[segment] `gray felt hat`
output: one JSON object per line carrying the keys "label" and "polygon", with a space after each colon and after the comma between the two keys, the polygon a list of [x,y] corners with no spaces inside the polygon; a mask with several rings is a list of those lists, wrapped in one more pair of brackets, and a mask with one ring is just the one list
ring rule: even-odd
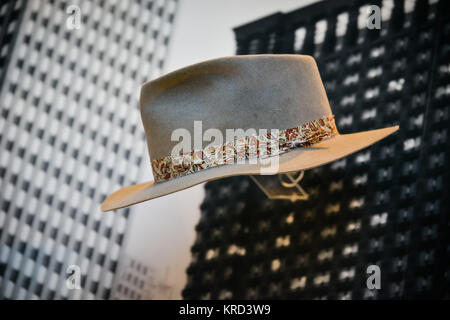
{"label": "gray felt hat", "polygon": [[[109,211],[176,192],[204,182],[229,176],[284,173],[316,167],[343,157],[369,146],[398,130],[398,126],[349,134],[339,134],[335,126],[332,112],[314,58],[303,55],[248,55],[220,58],[199,63],[175,71],[142,85],[140,101],[141,115],[146,134],[149,153],[155,180],[122,188],[111,195],[101,204],[102,211]],[[194,134],[194,123],[201,120],[202,132],[206,132],[210,129],[225,136],[227,129],[255,129],[255,131],[276,129],[280,130],[281,152],[273,153],[264,159],[256,152],[253,161],[251,156],[244,156],[244,161],[209,160],[176,166],[173,151],[180,140],[173,138],[173,133],[181,127]],[[188,151],[203,151],[202,155],[210,155],[223,147],[230,141],[203,142],[193,141],[191,145],[200,147]],[[277,159],[276,170],[263,172],[268,160],[274,153]],[[236,146],[237,142],[233,140],[231,145]]]}

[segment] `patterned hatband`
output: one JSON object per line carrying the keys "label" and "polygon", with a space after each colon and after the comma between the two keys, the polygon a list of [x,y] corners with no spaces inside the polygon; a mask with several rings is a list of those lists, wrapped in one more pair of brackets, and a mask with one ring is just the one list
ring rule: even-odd
{"label": "patterned hatband", "polygon": [[335,124],[334,115],[329,116],[325,116],[319,119],[310,121],[293,128],[282,130],[271,130],[262,134],[239,138],[223,144],[207,147],[202,150],[196,150],[183,154],[173,156],[173,155],[151,161],[153,174],[156,182],[162,182],[210,168],[223,165],[245,163],[245,160],[255,158],[267,158],[285,153],[292,149],[310,146],[329,138],[336,136],[338,132]]}

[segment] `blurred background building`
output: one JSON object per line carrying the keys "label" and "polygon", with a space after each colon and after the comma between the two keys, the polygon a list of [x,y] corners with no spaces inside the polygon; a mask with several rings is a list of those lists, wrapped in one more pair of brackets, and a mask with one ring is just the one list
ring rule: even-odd
{"label": "blurred background building", "polygon": [[154,270],[142,262],[130,257],[125,257],[120,264],[118,276],[112,291],[111,298],[117,300],[143,300],[151,298],[151,285],[153,281],[153,274]]}
{"label": "blurred background building", "polygon": [[[400,132],[367,149],[327,165],[306,172],[301,184],[311,197],[308,201],[291,202],[280,200],[268,200],[259,188],[247,177],[234,177],[207,183],[200,220],[196,228],[197,238],[191,250],[193,259],[187,271],[188,281],[183,293],[183,298],[235,298],[385,299],[390,298],[450,298],[450,292],[449,186],[450,50],[450,10],[448,1],[438,0],[337,0],[320,2],[288,13],[277,13],[235,29],[238,54],[279,53],[303,53],[315,56],[341,133],[349,133],[400,124]],[[381,290],[369,290],[366,285],[368,265],[378,265],[381,270]],[[369,4],[381,7],[381,29],[371,29],[367,27]]]}
{"label": "blurred background building", "polygon": [[0,83],[3,83],[7,64],[8,60],[12,53],[13,45],[15,39],[17,35],[17,32],[24,10],[25,1],[3,1],[0,8],[0,49],[1,47],[0,55]]}
{"label": "blurred background building", "polygon": [[[109,299],[121,257],[129,234],[130,209],[119,210],[110,214],[101,213],[99,205],[107,194],[123,186],[136,183],[140,166],[147,151],[138,106],[139,88],[142,83],[160,75],[163,69],[177,5],[177,0],[97,0],[52,0],[14,1],[10,0],[0,4],[0,208],[0,299]],[[66,284],[67,268],[70,264],[81,267],[81,290],[69,290]]]}
{"label": "blurred background building", "polygon": [[170,276],[170,268],[166,267],[162,275],[158,270],[151,266],[130,256],[124,256],[120,264],[118,277],[112,290],[111,298],[117,300],[141,300],[164,299],[170,299],[174,298],[173,286],[170,285],[171,281]]}

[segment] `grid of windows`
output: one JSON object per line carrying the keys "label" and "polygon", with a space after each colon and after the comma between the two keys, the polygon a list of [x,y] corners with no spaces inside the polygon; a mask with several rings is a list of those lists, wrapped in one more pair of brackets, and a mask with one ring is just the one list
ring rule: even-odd
{"label": "grid of windows", "polygon": [[[286,14],[278,13],[255,22],[235,29],[238,54],[259,53],[303,53],[315,55],[339,129],[343,133],[362,131],[400,124],[399,132],[377,144],[338,161],[306,172],[301,184],[310,194],[310,200],[292,203],[280,200],[261,200],[262,192],[246,177],[235,177],[207,183],[201,219],[197,227],[197,240],[192,248],[193,260],[188,270],[188,282],[183,293],[184,298],[289,298],[330,299],[449,298],[450,273],[448,228],[450,219],[448,197],[449,189],[449,97],[450,69],[449,40],[450,30],[449,1],[439,0],[334,0],[321,2]],[[382,6],[382,29],[369,30],[365,27],[368,4]],[[381,290],[369,290],[366,285],[368,265],[378,265],[381,269]]]}
{"label": "grid of windows", "polygon": [[8,64],[16,37],[16,31],[21,20],[25,2],[24,0],[5,0],[0,3],[0,83],[3,82],[5,74],[6,68]]}
{"label": "grid of windows", "polygon": [[155,280],[154,277],[154,270],[148,266],[137,260],[129,257],[127,257],[121,267],[120,274],[112,290],[112,299],[119,300],[136,300],[151,299]]}
{"label": "grid of windows", "polygon": [[[126,238],[130,209],[120,210],[111,215],[101,213],[99,206],[108,193],[124,185],[135,184],[146,152],[145,135],[141,125],[137,98],[140,84],[161,75],[177,4],[176,0],[133,0],[67,1],[43,0],[25,2],[21,24],[2,25],[18,35],[12,54],[8,58],[7,71],[0,95],[0,296],[6,298],[88,299],[95,298],[109,298],[120,253]],[[73,264],[81,266],[81,290],[68,290],[66,286],[66,268]],[[78,5],[81,15],[81,29],[68,29],[66,22],[69,16],[65,9],[70,5]],[[4,14],[1,6],[0,17]]]}

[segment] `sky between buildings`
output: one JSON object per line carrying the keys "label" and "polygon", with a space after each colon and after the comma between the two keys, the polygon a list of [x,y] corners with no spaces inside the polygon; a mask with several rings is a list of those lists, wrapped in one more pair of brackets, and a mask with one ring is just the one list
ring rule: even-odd
{"label": "sky between buildings", "polygon": [[[165,275],[168,269],[168,284],[173,285],[173,293],[172,298],[181,298],[181,293],[186,281],[186,270],[190,261],[190,249],[195,239],[195,227],[200,215],[199,207],[204,197],[204,189],[202,184],[183,191],[136,205],[133,209],[134,219],[131,226],[131,233],[127,249],[128,253],[155,268],[160,278],[164,281]],[[225,56],[234,55],[236,49],[233,28],[279,11],[290,11],[315,2],[318,0],[180,0],[169,52],[165,73],[172,71],[185,66],[205,60]],[[142,163],[140,182],[152,180],[150,161],[148,157]]]}

